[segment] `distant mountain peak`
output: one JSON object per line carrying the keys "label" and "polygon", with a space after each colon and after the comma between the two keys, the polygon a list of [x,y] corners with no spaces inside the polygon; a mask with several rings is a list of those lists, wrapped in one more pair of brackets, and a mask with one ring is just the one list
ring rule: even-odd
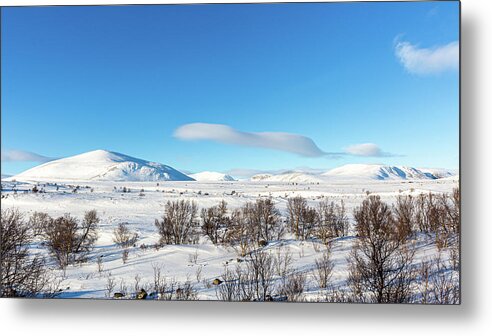
{"label": "distant mountain peak", "polygon": [[120,153],[99,149],[73,156],[51,161],[35,167],[17,175],[12,177],[12,179],[23,180],[64,180],[68,181],[75,180],[112,181],[192,181],[192,178],[167,165],[136,158]]}
{"label": "distant mountain peak", "polygon": [[434,176],[431,172],[423,171],[413,167],[384,165],[380,164],[349,164],[330,170],[322,175],[326,177],[355,178],[363,178],[380,180],[397,179],[437,179],[438,177]]}
{"label": "distant mountain peak", "polygon": [[197,181],[211,181],[209,182],[216,181],[237,181],[231,176],[223,173],[207,171],[203,171],[203,172],[192,174],[190,174],[190,178],[191,177]]}

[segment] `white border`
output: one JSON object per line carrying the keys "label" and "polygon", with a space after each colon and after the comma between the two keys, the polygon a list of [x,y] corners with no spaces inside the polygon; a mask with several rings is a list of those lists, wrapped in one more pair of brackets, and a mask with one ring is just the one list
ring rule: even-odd
{"label": "white border", "polygon": [[[24,300],[0,299],[0,332],[5,335],[98,335],[104,333],[110,335],[185,335],[189,334],[202,335],[291,335],[308,336],[321,334],[346,335],[485,335],[492,330],[492,286],[490,245],[492,222],[490,212],[492,185],[491,170],[492,118],[490,70],[492,25],[490,0],[462,0],[462,165],[461,169],[463,210],[463,304],[459,306],[360,305],[340,304],[257,304],[201,302],[126,302],[74,300]],[[46,1],[0,0],[0,5],[114,4],[139,3],[136,1],[110,0]],[[167,3],[195,3],[200,1],[175,1]],[[146,0],[141,3],[164,3]],[[216,1],[221,2],[242,2],[238,1]]]}

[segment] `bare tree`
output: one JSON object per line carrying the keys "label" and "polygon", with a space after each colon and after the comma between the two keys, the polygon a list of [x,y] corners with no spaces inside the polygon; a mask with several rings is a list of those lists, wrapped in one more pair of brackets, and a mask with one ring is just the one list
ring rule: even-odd
{"label": "bare tree", "polygon": [[113,234],[113,242],[118,245],[125,248],[131,246],[135,244],[138,238],[138,234],[136,233],[131,232],[131,231],[126,224],[127,223],[120,223],[117,228],[114,229]]}
{"label": "bare tree", "polygon": [[346,236],[347,234],[349,222],[346,214],[344,202],[341,201],[340,205],[334,203],[327,200],[324,200],[319,203],[317,211],[318,211],[318,222],[315,229],[315,234],[326,246],[333,238]]}
{"label": "bare tree", "polygon": [[254,245],[254,239],[255,235],[254,230],[254,226],[251,221],[251,217],[249,214],[252,210],[251,203],[246,203],[241,209],[237,209],[233,211],[231,218],[231,229],[228,235],[227,239],[230,244],[238,250],[239,255],[244,256],[249,253],[252,249]]}
{"label": "bare tree", "polygon": [[439,194],[435,195],[431,193],[427,194],[421,194],[416,201],[417,206],[415,217],[419,231],[434,236],[436,245],[440,251],[444,248],[448,248],[451,243],[459,242],[460,222],[460,194],[459,189],[455,188],[451,195],[447,194]]}
{"label": "bare tree", "polygon": [[268,252],[264,251],[259,251],[251,255],[251,260],[249,260],[247,265],[248,271],[251,275],[252,280],[254,289],[255,299],[261,301],[266,301],[267,297],[271,297],[274,289],[274,284],[272,280],[275,273],[275,267],[273,258]]}
{"label": "bare tree", "polygon": [[236,277],[237,273],[228,269],[226,266],[221,276],[223,282],[216,287],[216,295],[219,300],[226,301],[238,301],[241,299],[240,284],[240,280]]}
{"label": "bare tree", "polygon": [[254,203],[252,211],[248,213],[253,217],[251,222],[255,223],[257,235],[257,243],[261,240],[269,241],[279,236],[278,235],[280,227],[280,213],[276,208],[271,198],[267,199],[259,199]]}
{"label": "bare tree", "polygon": [[306,281],[306,276],[300,272],[296,272],[298,273],[293,273],[288,276],[285,284],[282,288],[282,293],[286,296],[288,301],[298,302],[302,301],[303,297],[304,289]]}
{"label": "bare tree", "polygon": [[290,199],[289,197],[287,206],[289,214],[288,217],[288,221],[290,225],[291,232],[293,232],[296,238],[296,239],[305,240],[310,237],[318,221],[318,213],[315,208],[309,207],[307,203],[306,199],[301,196],[297,196]]}
{"label": "bare tree", "polygon": [[179,244],[194,243],[195,241],[196,217],[198,209],[196,203],[186,200],[181,200],[179,201],[168,201],[165,208],[165,213],[160,221],[156,219],[155,224],[161,236],[160,240],[161,244]]}
{"label": "bare tree", "polygon": [[106,283],[106,288],[105,286],[106,292],[106,297],[110,298],[113,292],[114,292],[114,288],[116,287],[116,281],[114,277],[113,278],[111,273],[109,273],[107,274]]}
{"label": "bare tree", "polygon": [[34,212],[30,217],[28,223],[28,224],[32,231],[34,237],[42,236],[46,228],[46,225],[50,224],[51,218],[47,213],[41,212]]}
{"label": "bare tree", "polygon": [[45,296],[53,296],[56,289],[51,286],[58,286],[55,280],[46,267],[44,258],[38,255],[31,253],[28,246],[33,243],[33,232],[26,223],[18,210],[14,209],[2,209],[1,214],[0,237],[0,297],[24,296],[29,297],[36,296],[41,294]]}
{"label": "bare tree", "polygon": [[327,288],[332,275],[332,273],[334,266],[331,260],[331,249],[327,248],[323,253],[321,257],[315,260],[315,267],[313,271],[314,277],[316,279],[319,288]]}
{"label": "bare tree", "polygon": [[191,281],[188,280],[183,283],[178,285],[178,287],[176,290],[175,296],[176,300],[182,300],[186,301],[195,300],[197,299],[197,293]]}
{"label": "bare tree", "polygon": [[354,293],[359,296],[359,300],[381,303],[391,302],[396,303],[409,302],[411,298],[411,290],[410,286],[413,276],[411,267],[414,251],[411,247],[406,248],[398,236],[396,225],[389,206],[380,200],[379,196],[369,196],[354,213],[358,238],[354,243],[349,261],[350,267],[349,283]]}
{"label": "bare tree", "polygon": [[227,215],[227,203],[223,199],[218,205],[210,208],[202,208],[201,212],[201,216],[203,223],[201,227],[204,234],[209,237],[213,244],[223,243],[226,239],[231,220]]}
{"label": "bare tree", "polygon": [[398,196],[395,204],[393,207],[393,211],[397,227],[397,234],[400,240],[404,241],[408,239],[412,234],[416,225],[415,224],[415,211],[416,207],[414,198],[410,195],[406,196]]}
{"label": "bare tree", "polygon": [[84,218],[81,225],[77,219],[68,215],[52,220],[46,225],[44,234],[47,240],[47,246],[58,262],[61,268],[65,268],[69,263],[85,261],[88,253],[91,251],[98,236],[97,232],[99,219],[95,210],[92,210],[85,213]]}
{"label": "bare tree", "polygon": [[291,266],[293,262],[292,252],[288,251],[288,250],[284,252],[280,249],[278,249],[274,257],[274,263],[276,275],[280,277],[281,279],[285,279],[288,274],[292,271]]}
{"label": "bare tree", "polygon": [[459,280],[456,272],[453,272],[452,267],[442,259],[441,254],[440,254],[429,261],[424,261],[421,272],[420,287],[422,296],[421,303],[442,304],[458,304],[460,301],[460,291]]}
{"label": "bare tree", "polygon": [[288,213],[289,211],[288,219],[290,226],[291,231],[295,234],[296,239],[299,239],[301,237],[302,223],[302,215],[304,210],[307,206],[307,202],[306,199],[300,196],[296,196],[288,199]]}

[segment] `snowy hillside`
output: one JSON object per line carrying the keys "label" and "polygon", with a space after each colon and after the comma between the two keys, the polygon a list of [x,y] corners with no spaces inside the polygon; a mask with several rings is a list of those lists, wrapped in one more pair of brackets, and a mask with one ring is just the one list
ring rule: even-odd
{"label": "snowy hillside", "polygon": [[453,170],[441,168],[418,168],[418,170],[422,171],[422,172],[431,174],[438,179],[452,177],[458,175],[458,171],[457,170]]}
{"label": "snowy hillside", "polygon": [[74,156],[52,161],[46,163],[35,167],[10,178],[18,180],[69,181],[81,180],[88,181],[192,181],[192,178],[168,166],[159,163],[151,162],[135,158],[122,154],[104,150],[93,151]]}
{"label": "snowy hillside", "polygon": [[322,180],[319,176],[301,172],[290,172],[276,175],[266,174],[261,174],[255,175],[250,178],[251,181],[274,182],[279,182],[302,183],[316,183]]}
{"label": "snowy hillside", "polygon": [[197,181],[203,182],[224,181],[237,181],[231,176],[223,173],[215,172],[206,171],[198,173],[188,175]]}
{"label": "snowy hillside", "polygon": [[273,175],[271,174],[257,174],[250,177],[251,182],[252,181],[262,181],[270,179]]}
{"label": "snowy hillside", "polygon": [[334,169],[322,174],[322,176],[331,178],[335,177],[344,178],[373,179],[377,180],[408,179],[434,179],[438,178],[429,171],[423,171],[416,168],[403,166],[390,166],[374,164],[348,164]]}

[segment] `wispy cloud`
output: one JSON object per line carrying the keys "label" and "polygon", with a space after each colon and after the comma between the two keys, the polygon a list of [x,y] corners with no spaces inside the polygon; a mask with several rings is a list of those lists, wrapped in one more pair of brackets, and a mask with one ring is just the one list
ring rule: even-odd
{"label": "wispy cloud", "polygon": [[202,123],[193,123],[183,125],[176,129],[174,133],[175,137],[181,140],[205,140],[214,141],[220,143],[252,147],[267,148],[296,154],[306,157],[327,157],[333,159],[349,156],[380,157],[393,156],[393,154],[385,152],[375,144],[368,143],[352,145],[339,152],[327,152],[320,149],[311,138],[302,135],[279,132],[248,132],[240,131],[226,125]]}
{"label": "wispy cloud", "polygon": [[329,154],[323,151],[308,137],[296,134],[277,132],[243,132],[226,125],[202,123],[190,123],[182,126],[175,130],[174,135],[177,138],[183,140],[208,140],[226,144],[231,144],[250,147],[257,147],[273,149],[296,154],[307,157],[320,157]]}
{"label": "wispy cloud", "polygon": [[9,150],[3,151],[2,149],[1,157],[1,161],[6,162],[19,162],[23,161],[28,162],[38,162],[42,163],[50,161],[54,159],[54,158],[47,157],[42,155],[27,151],[19,150]]}
{"label": "wispy cloud", "polygon": [[395,53],[399,60],[408,72],[420,75],[425,75],[436,74],[452,70],[457,70],[459,65],[459,43],[455,41],[443,46],[437,46],[430,48],[421,48],[406,41],[398,41],[395,45]]}

